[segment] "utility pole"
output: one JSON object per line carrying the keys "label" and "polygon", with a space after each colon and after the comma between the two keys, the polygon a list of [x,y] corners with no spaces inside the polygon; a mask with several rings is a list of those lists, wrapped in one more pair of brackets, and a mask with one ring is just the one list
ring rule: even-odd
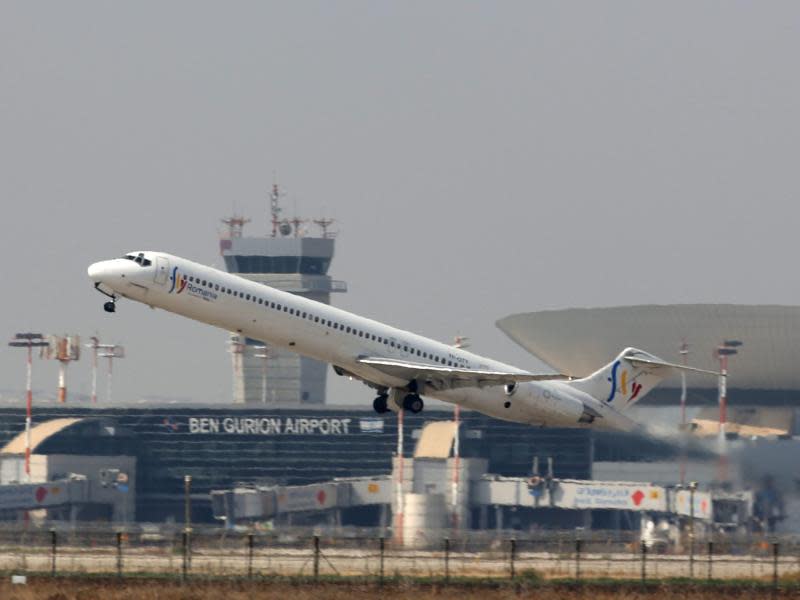
{"label": "utility pole", "polygon": [[31,437],[32,415],[32,349],[35,347],[46,347],[49,345],[42,335],[37,333],[17,333],[9,343],[10,347],[22,347],[27,349],[26,403],[25,440],[25,456],[24,469],[29,482],[31,478],[30,471]]}

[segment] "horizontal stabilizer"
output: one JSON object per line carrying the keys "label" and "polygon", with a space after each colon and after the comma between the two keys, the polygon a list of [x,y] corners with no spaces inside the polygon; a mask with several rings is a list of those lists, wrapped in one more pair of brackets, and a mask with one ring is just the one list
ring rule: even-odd
{"label": "horizontal stabilizer", "polygon": [[565,380],[570,378],[560,374],[536,374],[525,372],[510,372],[486,370],[478,370],[440,365],[436,365],[376,357],[359,357],[358,362],[371,367],[389,376],[408,381],[419,381],[424,382],[429,386],[439,390],[466,387],[481,387],[495,386],[534,381]]}
{"label": "horizontal stabilizer", "polygon": [[718,376],[723,374],[712,370],[707,370],[680,364],[666,362],[659,360],[652,360],[630,356],[625,359],[632,364],[650,365],[648,366],[660,367],[714,375]]}

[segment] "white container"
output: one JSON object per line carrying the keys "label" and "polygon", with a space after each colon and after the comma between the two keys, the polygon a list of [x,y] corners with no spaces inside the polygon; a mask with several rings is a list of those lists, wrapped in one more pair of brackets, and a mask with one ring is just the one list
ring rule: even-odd
{"label": "white container", "polygon": [[447,521],[447,513],[444,494],[430,494],[408,493],[404,495],[403,530],[403,544],[412,547],[436,547],[441,545]]}

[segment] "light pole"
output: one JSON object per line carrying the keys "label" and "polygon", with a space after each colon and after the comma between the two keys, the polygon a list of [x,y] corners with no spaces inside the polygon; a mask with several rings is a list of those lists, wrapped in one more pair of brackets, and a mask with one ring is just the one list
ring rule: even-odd
{"label": "light pole", "polygon": [[98,353],[98,356],[102,358],[108,358],[107,387],[107,401],[110,405],[112,398],[113,363],[114,358],[125,358],[125,351],[123,346],[110,344],[98,344],[97,348],[102,351]]}
{"label": "light pole", "polygon": [[76,335],[70,335],[60,336],[54,335],[49,337],[49,346],[46,354],[48,358],[53,358],[59,362],[58,385],[58,402],[65,403],[67,398],[66,375],[66,368],[69,363],[80,359],[80,337]]}
{"label": "light pole", "polygon": [[[460,416],[461,408],[460,404],[454,403],[454,422],[455,426],[453,446],[453,460],[452,497],[452,529],[457,532],[460,526],[459,517],[460,468]],[[454,348],[463,349],[469,347],[468,338],[460,335],[455,337],[454,342]]]}
{"label": "light pole", "polygon": [[266,405],[267,401],[267,362],[270,357],[268,347],[264,345],[251,347],[257,352],[252,355],[256,358],[262,358],[262,404]]}
{"label": "light pole", "polygon": [[185,530],[188,534],[191,529],[191,489],[192,475],[184,475],[184,500],[185,522]]}
{"label": "light pole", "polygon": [[46,347],[49,345],[42,335],[37,333],[17,333],[9,343],[10,347],[22,347],[27,349],[27,367],[26,390],[25,453],[25,459],[24,468],[28,481],[30,481],[31,428],[32,420],[32,348],[37,347]]}
{"label": "light pole", "polygon": [[[681,429],[686,430],[686,406],[687,398],[686,375],[684,370],[681,370],[681,395],[680,399],[681,405]],[[680,348],[679,353],[681,357],[683,365],[686,367],[689,353],[689,345],[684,341],[683,341]]]}
{"label": "light pole", "polygon": [[728,357],[738,354],[738,350],[744,343],[738,340],[724,340],[715,350],[720,362],[719,395],[719,450],[720,452],[718,470],[718,478],[720,483],[726,482],[728,478],[728,465],[726,432],[727,416],[727,389]]}
{"label": "light pole", "polygon": [[690,578],[694,578],[694,551],[695,529],[695,494],[697,487],[697,482],[693,481],[689,483],[690,497]]}
{"label": "light pole", "polygon": [[[684,370],[681,370],[681,395],[680,399],[681,415],[680,429],[682,433],[681,442],[680,484],[684,484],[685,480],[687,456],[686,439],[687,432],[686,416],[687,390],[686,383],[686,374]],[[684,339],[681,345],[679,352],[683,365],[686,366],[689,352],[689,346]]]}
{"label": "light pole", "polygon": [[92,372],[91,395],[91,404],[96,406],[97,400],[97,377],[98,355],[98,349],[100,344],[98,336],[92,336],[90,339],[90,343],[85,346],[92,350]]}
{"label": "light pole", "polygon": [[716,354],[720,363],[719,394],[719,433],[722,438],[725,434],[725,428],[727,420],[727,385],[728,357],[738,354],[737,348],[742,346],[743,342],[736,340],[725,340],[716,348]]}

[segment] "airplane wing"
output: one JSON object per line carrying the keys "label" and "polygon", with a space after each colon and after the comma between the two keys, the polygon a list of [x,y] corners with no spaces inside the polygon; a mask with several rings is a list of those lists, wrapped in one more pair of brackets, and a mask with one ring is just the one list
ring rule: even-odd
{"label": "airplane wing", "polygon": [[416,380],[438,390],[466,387],[475,387],[480,388],[532,381],[565,380],[570,378],[560,374],[537,374],[522,372],[509,372],[485,370],[478,370],[418,363],[393,359],[373,357],[359,357],[358,362],[371,367],[389,376],[409,381]]}

